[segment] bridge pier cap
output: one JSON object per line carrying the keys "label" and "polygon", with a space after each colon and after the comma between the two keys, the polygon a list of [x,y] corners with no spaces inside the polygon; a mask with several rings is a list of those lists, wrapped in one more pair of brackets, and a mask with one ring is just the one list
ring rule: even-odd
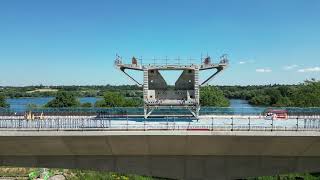
{"label": "bridge pier cap", "polygon": [[[167,57],[164,59],[148,59],[136,58],[134,55],[131,59],[131,63],[125,63],[122,57],[116,54],[115,67],[125,74],[130,79],[143,88],[144,113],[144,117],[147,118],[157,109],[187,109],[193,116],[197,118],[199,117],[200,103],[200,87],[207,84],[217,75],[228,67],[229,61],[226,55],[222,55],[217,63],[214,63],[208,55],[200,59],[201,63],[197,64],[195,59],[183,59],[179,58],[175,59],[168,59]],[[176,81],[174,87],[170,87],[162,76],[161,71],[183,71]],[[139,71],[143,72],[143,82],[140,82],[128,73],[129,70],[134,71]],[[213,70],[212,74],[208,78],[201,82],[200,83],[199,74],[202,71],[207,71],[209,70]]]}

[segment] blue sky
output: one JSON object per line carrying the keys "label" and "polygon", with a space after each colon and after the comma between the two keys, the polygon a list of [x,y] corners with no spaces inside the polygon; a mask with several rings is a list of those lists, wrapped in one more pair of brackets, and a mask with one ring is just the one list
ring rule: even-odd
{"label": "blue sky", "polygon": [[230,67],[210,84],[217,85],[286,83],[284,84],[298,83],[311,78],[320,79],[320,1],[316,0],[241,0],[211,1],[201,0],[197,1],[177,0],[142,0],[130,1],[116,0],[112,1],[102,0],[57,0],[53,1],[33,0],[24,1],[20,0],[0,0],[0,86],[12,85],[17,86],[42,84],[47,85],[81,85],[129,84],[133,83],[113,67],[116,52],[128,60],[132,56],[147,58],[162,58],[166,56],[170,58],[200,58],[201,53],[210,55],[215,61],[224,53],[229,54]]}

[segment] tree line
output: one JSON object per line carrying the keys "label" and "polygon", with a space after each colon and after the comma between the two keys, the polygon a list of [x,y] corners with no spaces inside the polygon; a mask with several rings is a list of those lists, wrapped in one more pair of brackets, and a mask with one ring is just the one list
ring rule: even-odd
{"label": "tree line", "polygon": [[[127,97],[118,92],[114,92],[110,91],[105,93],[102,99],[98,101],[93,105],[89,103],[80,104],[79,100],[77,98],[74,94],[64,91],[60,91],[54,99],[46,104],[45,107],[57,108],[62,107],[119,107],[141,107],[143,104],[143,99],[139,97]],[[224,97],[223,93],[220,89],[210,86],[201,89],[201,94],[203,94],[200,99],[200,103],[204,106],[217,106],[221,107],[229,106],[229,100]]]}
{"label": "tree line", "polygon": [[[58,91],[54,99],[47,103],[44,107],[53,108],[76,107],[84,107],[88,108],[93,107],[139,107],[143,106],[143,98],[139,95],[125,94],[120,92],[112,91],[108,91],[104,93],[102,100],[97,101],[95,104],[85,103],[81,104],[78,98],[77,93],[73,93],[72,91]],[[229,99],[225,98],[222,91],[218,88],[212,86],[208,86],[201,89],[201,94],[203,94],[200,99],[200,103],[204,106],[229,106]],[[1,94],[0,99],[0,107],[8,107],[8,104],[6,103],[5,96]],[[29,107],[32,108],[36,108],[36,105],[30,104]]]}
{"label": "tree line", "polygon": [[294,107],[320,107],[320,82],[313,79],[311,80],[307,80],[304,82],[297,85],[280,85],[274,84],[276,85],[256,86],[223,86],[219,87],[223,92],[226,97],[230,99],[241,99],[248,100],[249,103],[253,105],[264,106],[271,106]]}
{"label": "tree line", "polygon": [[0,106],[1,108],[5,108],[9,107],[9,105],[6,101],[6,99],[4,95],[2,94],[0,94]]}
{"label": "tree line", "polygon": [[[280,85],[276,84],[272,85],[256,86],[206,86],[201,88],[200,93],[200,104],[203,106],[207,106],[226,107],[230,105],[229,99],[241,99],[248,100],[249,103],[253,105],[264,106],[275,106],[298,107],[320,107],[320,82],[313,79],[296,85]],[[135,86],[65,86],[49,87],[58,91],[51,95],[55,98],[44,106],[46,107],[138,107],[143,105],[143,96],[141,87]],[[87,103],[81,104],[78,99],[78,97],[83,97],[83,90],[94,90],[100,92],[88,97],[102,97],[102,100],[97,101],[95,104]],[[0,107],[8,107],[5,97],[8,97],[8,89],[22,92],[23,91],[29,90],[40,87],[32,87],[12,88],[8,87],[0,90]]]}
{"label": "tree line", "polygon": [[8,98],[34,97],[56,97],[58,92],[63,91],[69,92],[73,94],[78,97],[103,97],[106,92],[111,91],[115,91],[119,92],[123,95],[129,97],[134,97],[141,96],[142,98],[142,92],[140,87],[136,85],[126,85],[114,86],[110,85],[100,86],[44,86],[41,85],[37,86],[14,87],[0,87],[0,93]]}

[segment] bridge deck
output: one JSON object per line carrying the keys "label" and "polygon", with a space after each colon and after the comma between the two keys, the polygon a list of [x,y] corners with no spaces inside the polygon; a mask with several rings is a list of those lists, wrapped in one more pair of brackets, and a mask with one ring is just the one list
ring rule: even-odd
{"label": "bridge deck", "polygon": [[[180,121],[156,122],[91,119],[87,117],[79,117],[64,119],[50,119],[30,121],[19,119],[1,120],[0,143],[0,165],[8,166],[63,168],[75,168],[92,169],[124,173],[180,179],[240,179],[246,177],[295,172],[318,172],[320,158],[320,133],[319,128],[310,128],[286,129],[290,122],[294,127],[294,119],[287,120],[287,125],[278,129],[275,125],[273,129],[268,125],[258,125],[251,129],[244,129],[249,127],[245,118],[240,118],[234,122],[243,124],[234,127],[223,119],[215,119],[214,123],[220,123],[224,129],[198,129],[217,127],[218,125],[210,125],[211,120],[206,118],[198,121]],[[253,121],[271,121],[260,119],[253,119]],[[17,127],[17,125],[28,125],[28,127]],[[108,121],[110,126],[100,127],[102,125],[107,125]],[[165,129],[151,129],[160,127]],[[5,127],[10,124],[14,126]],[[92,128],[96,126],[101,128]]]}

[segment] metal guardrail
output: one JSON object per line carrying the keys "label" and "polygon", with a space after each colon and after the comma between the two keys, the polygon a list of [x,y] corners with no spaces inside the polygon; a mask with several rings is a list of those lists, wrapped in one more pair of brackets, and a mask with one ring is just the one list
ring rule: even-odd
{"label": "metal guardrail", "polygon": [[[143,107],[117,107],[115,108],[31,108],[20,110],[16,109],[4,108],[0,108],[0,116],[9,115],[23,114],[30,111],[36,113],[40,113],[56,115],[86,115],[90,114],[99,115],[143,115]],[[307,108],[291,107],[250,107],[246,108],[240,107],[201,107],[200,115],[262,115],[267,111],[271,109],[277,109],[286,110],[290,116],[311,116],[320,117],[320,108],[314,107]],[[189,114],[189,111],[185,109],[167,108],[163,108],[155,110],[154,114],[164,115],[169,114],[173,114],[177,115],[181,114]]]}
{"label": "metal guardrail", "polygon": [[179,131],[183,130],[192,131],[320,131],[320,119],[308,120],[297,119],[296,124],[286,125],[276,125],[271,120],[269,124],[251,124],[251,120],[249,118],[247,123],[243,124],[243,123],[236,124],[233,119],[229,124],[217,124],[215,119],[210,120],[205,123],[185,122],[166,121],[154,123],[146,121],[133,123],[125,120],[120,121],[109,119],[92,119],[85,117],[80,117],[78,118],[50,118],[42,120],[28,120],[21,118],[4,119],[0,120],[0,131],[90,131],[94,130],[105,131],[139,131],[160,130]]}
{"label": "metal guardrail", "polygon": [[186,58],[182,58],[179,56],[175,58],[168,58],[167,56],[162,58],[158,58],[154,57],[155,58],[150,58],[134,57],[125,57],[117,55],[116,56],[116,60],[115,58],[114,64],[125,64],[130,62],[131,59],[131,64],[144,65],[180,65],[180,64],[184,65],[203,64],[208,63],[219,64],[217,63],[223,64],[227,64],[229,63],[228,56],[227,54],[223,54],[220,58],[214,59],[207,55],[206,56],[202,56],[202,54],[200,58],[192,58],[190,57]]}

